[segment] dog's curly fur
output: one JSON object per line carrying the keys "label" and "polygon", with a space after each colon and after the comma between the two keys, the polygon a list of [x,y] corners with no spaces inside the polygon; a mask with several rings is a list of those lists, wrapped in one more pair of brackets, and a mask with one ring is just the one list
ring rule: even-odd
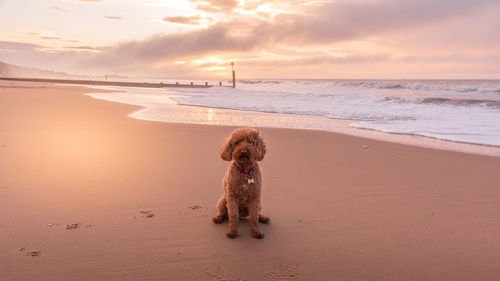
{"label": "dog's curly fur", "polygon": [[270,219],[260,213],[261,207],[260,199],[262,184],[262,177],[258,161],[263,160],[266,152],[266,145],[262,135],[259,130],[252,128],[237,128],[226,139],[219,151],[222,159],[226,161],[231,161],[223,180],[224,193],[217,203],[217,215],[212,219],[216,223],[220,223],[229,218],[228,231],[226,235],[229,239],[238,237],[238,223],[240,217],[249,217],[251,232],[252,236],[259,239],[264,237],[264,234],[260,232],[258,222],[268,223]]}

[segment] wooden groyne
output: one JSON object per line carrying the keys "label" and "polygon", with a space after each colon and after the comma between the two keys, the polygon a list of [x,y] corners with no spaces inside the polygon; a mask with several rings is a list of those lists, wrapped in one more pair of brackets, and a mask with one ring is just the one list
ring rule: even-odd
{"label": "wooden groyne", "polygon": [[37,82],[55,83],[70,84],[88,85],[109,86],[131,87],[154,88],[176,87],[179,88],[208,88],[214,86],[207,83],[200,85],[196,85],[192,82],[189,84],[182,84],[178,83],[172,84],[165,83],[133,82],[102,81],[86,80],[57,79],[26,78],[20,78],[0,77],[0,80],[16,81]]}

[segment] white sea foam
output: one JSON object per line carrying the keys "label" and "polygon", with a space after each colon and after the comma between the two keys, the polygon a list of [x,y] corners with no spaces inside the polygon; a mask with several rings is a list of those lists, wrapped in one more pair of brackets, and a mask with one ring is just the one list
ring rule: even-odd
{"label": "white sea foam", "polygon": [[463,80],[451,81],[411,81],[297,80],[246,80],[238,83],[238,88],[218,87],[197,89],[179,88],[171,88],[155,90],[145,89],[128,90],[124,93],[98,94],[97,98],[143,106],[144,110],[134,113],[133,117],[159,121],[195,123],[207,123],[206,109],[199,108],[227,109],[212,112],[212,120],[217,120],[216,124],[229,125],[244,125],[307,128],[339,131],[338,127],[328,120],[348,120],[352,130],[365,129],[401,135],[420,136],[457,142],[494,146],[500,146],[500,80],[474,81]]}

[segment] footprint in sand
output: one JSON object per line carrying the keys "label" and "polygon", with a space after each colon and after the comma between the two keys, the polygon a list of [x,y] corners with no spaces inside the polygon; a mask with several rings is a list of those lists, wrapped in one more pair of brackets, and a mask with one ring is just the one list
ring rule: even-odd
{"label": "footprint in sand", "polygon": [[65,229],[67,230],[71,230],[79,228],[81,225],[80,223],[77,223],[73,224],[68,224]]}
{"label": "footprint in sand", "polygon": [[205,214],[204,210],[209,208],[207,208],[199,205],[192,205],[194,206],[190,206],[186,208],[191,210],[192,211],[180,210],[177,213],[177,214],[183,216],[192,216],[193,214],[192,210],[197,212],[193,212],[198,215],[202,214],[205,215],[204,212]]}
{"label": "footprint in sand", "polygon": [[277,263],[274,270],[264,275],[265,280],[293,280],[297,278],[300,273],[300,266],[296,265],[288,264]]}
{"label": "footprint in sand", "polygon": [[27,256],[35,257],[40,256],[41,252],[41,251],[36,250],[34,251],[30,251],[24,254]]}
{"label": "footprint in sand", "polygon": [[[70,224],[66,225],[65,229],[68,230],[73,230],[81,227],[83,225],[80,223],[73,223],[75,224]],[[89,228],[94,226],[92,224],[88,224],[84,226],[86,227],[84,228]],[[50,227],[52,227],[57,224],[54,224],[51,223],[47,225]]]}
{"label": "footprint in sand", "polygon": [[[36,257],[40,256],[41,252],[42,251],[36,250],[30,250],[32,251],[28,251],[23,254],[26,256]],[[23,247],[18,250],[22,252],[26,251],[27,247]]]}
{"label": "footprint in sand", "polygon": [[223,281],[245,281],[245,279],[239,277],[231,273],[226,271],[221,265],[212,265],[212,267],[206,270],[206,274],[212,278],[216,280]]}
{"label": "footprint in sand", "polygon": [[143,216],[145,218],[153,218],[155,214],[151,211],[147,210],[148,211],[140,211],[140,212]]}

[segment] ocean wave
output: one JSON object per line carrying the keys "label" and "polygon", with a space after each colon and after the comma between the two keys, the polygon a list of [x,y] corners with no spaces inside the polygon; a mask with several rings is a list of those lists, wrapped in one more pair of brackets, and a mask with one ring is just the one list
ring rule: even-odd
{"label": "ocean wave", "polygon": [[396,97],[392,97],[386,96],[379,100],[379,102],[385,102],[408,103],[424,104],[435,105],[439,105],[462,106],[476,106],[487,107],[493,109],[500,109],[500,101],[496,100],[484,99],[475,99],[453,98],[432,97],[422,98],[414,98],[412,99],[408,98]]}
{"label": "ocean wave", "polygon": [[500,93],[500,81],[496,80],[486,81],[465,81],[461,80],[457,81],[452,80],[450,81],[441,80],[417,81],[382,81],[336,81],[332,82],[332,85],[336,86],[356,88],[357,87],[371,89],[396,90],[399,89],[416,91],[435,92],[442,92],[475,93],[473,92],[482,93]]}
{"label": "ocean wave", "polygon": [[274,80],[237,80],[237,83],[250,84],[280,84],[281,82],[282,81]]}
{"label": "ocean wave", "polygon": [[500,101],[489,100],[475,99],[459,99],[439,98],[423,98],[425,99],[420,99],[422,103],[435,104],[439,105],[441,104],[445,104],[457,106],[485,106],[493,108],[500,109]]}

